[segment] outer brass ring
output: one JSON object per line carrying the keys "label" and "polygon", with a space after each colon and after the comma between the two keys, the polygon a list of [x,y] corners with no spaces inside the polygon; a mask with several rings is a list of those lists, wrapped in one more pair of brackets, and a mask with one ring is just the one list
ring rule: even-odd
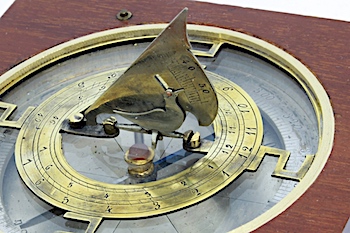
{"label": "outer brass ring", "polygon": [[[288,72],[297,80],[304,89],[312,104],[318,120],[319,136],[319,141],[318,150],[312,165],[308,172],[298,186],[282,200],[269,210],[252,221],[234,230],[233,232],[245,232],[252,231],[275,217],[283,211],[300,197],[316,179],[321,172],[330,154],[332,148],[334,135],[334,118],[332,108],[326,92],[313,73],[309,70],[299,61],[281,49],[264,41],[241,33],[219,28],[205,26],[189,25],[188,32],[190,36],[202,37],[217,44],[222,43],[229,43],[251,51],[267,59],[276,64]],[[6,91],[18,82],[39,69],[53,62],[77,53],[91,49],[100,46],[138,38],[155,37],[166,25],[161,24],[157,25],[147,25],[122,28],[96,33],[73,40],[59,45],[49,49],[23,62],[0,77],[0,95]]]}
{"label": "outer brass ring", "polygon": [[[115,79],[119,77],[121,70],[119,69],[94,75],[67,86],[56,93],[39,105],[26,120],[19,133],[16,144],[15,155],[17,170],[25,183],[36,195],[55,206],[70,211],[95,217],[114,218],[132,218],[147,217],[174,211],[195,204],[213,195],[228,185],[250,166],[258,155],[263,136],[263,127],[261,115],[257,106],[247,93],[234,83],[208,71],[208,76],[217,91],[219,103],[219,112],[213,123],[215,135],[215,139],[207,154],[192,166],[174,175],[156,181],[131,185],[121,184],[113,184],[97,181],[80,174],[67,163],[62,148],[62,138],[59,132],[63,121],[74,113],[79,112],[91,105],[101,89],[101,85],[109,86],[112,82],[106,83],[112,72],[116,74]],[[78,97],[82,91],[86,95],[82,102]],[[83,80],[85,89],[78,86]]]}

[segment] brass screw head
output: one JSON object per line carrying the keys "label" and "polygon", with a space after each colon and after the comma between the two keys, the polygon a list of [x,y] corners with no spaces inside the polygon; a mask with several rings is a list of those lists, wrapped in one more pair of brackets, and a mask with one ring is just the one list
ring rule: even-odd
{"label": "brass screw head", "polygon": [[73,128],[77,129],[79,128],[83,128],[85,126],[86,122],[83,114],[81,113],[77,113],[73,115],[69,118],[69,125]]}
{"label": "brass screw head", "polygon": [[125,9],[124,9],[120,11],[119,11],[116,17],[117,17],[118,20],[123,21],[130,19],[132,17],[132,13],[129,11]]}

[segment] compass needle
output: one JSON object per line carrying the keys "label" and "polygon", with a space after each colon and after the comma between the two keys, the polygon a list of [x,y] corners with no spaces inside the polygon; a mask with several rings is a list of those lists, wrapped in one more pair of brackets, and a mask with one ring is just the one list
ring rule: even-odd
{"label": "compass needle", "polygon": [[[158,24],[131,26],[98,32],[57,45],[19,64],[0,77],[0,172],[1,176],[0,231],[10,232],[203,232],[252,231],[282,212],[302,195],[321,171],[332,147],[334,131],[334,121],[328,97],[313,73],[291,55],[265,41],[249,35],[215,27],[186,24],[188,9],[184,8],[168,25]],[[124,25],[143,16],[123,9],[118,15]]]}

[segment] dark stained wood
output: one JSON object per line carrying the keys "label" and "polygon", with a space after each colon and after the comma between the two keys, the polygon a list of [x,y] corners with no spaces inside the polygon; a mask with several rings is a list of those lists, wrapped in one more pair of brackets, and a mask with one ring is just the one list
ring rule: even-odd
{"label": "dark stained wood", "polygon": [[[333,104],[336,120],[336,131],[334,148],[329,160],[321,175],[306,193],[295,203],[279,216],[260,228],[256,232],[341,232],[350,216],[350,156],[348,148],[350,136],[350,119],[349,115],[350,103],[350,48],[349,44],[350,32],[350,23],[345,22],[256,10],[179,0],[174,1],[154,0],[141,1],[137,0],[92,0],[80,1],[58,0],[53,1],[41,0],[30,1],[22,0],[17,0],[0,21],[0,73],[7,71],[16,64],[42,51],[55,45],[74,38],[94,32],[117,27],[149,23],[169,22],[185,5],[189,8],[189,23],[212,25],[239,31],[256,36],[272,43],[286,50],[304,63],[316,74],[328,93]],[[128,9],[133,13],[133,17],[128,21],[122,22],[115,19],[115,16],[120,9]]]}

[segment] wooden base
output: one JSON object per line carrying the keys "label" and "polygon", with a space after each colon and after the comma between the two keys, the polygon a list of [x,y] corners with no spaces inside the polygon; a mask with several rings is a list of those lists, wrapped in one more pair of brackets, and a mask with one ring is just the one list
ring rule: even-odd
{"label": "wooden base", "polygon": [[[167,23],[184,7],[189,7],[189,23],[215,26],[243,32],[261,38],[282,48],[303,62],[314,72],[329,94],[334,109],[336,121],[336,131],[333,151],[321,175],[302,197],[282,214],[260,228],[256,232],[341,232],[350,216],[350,156],[347,151],[350,137],[350,96],[349,92],[350,84],[350,23],[339,21],[285,14],[227,6],[179,0],[175,1],[153,0],[140,1],[136,0],[99,0],[77,1],[59,0],[55,1],[39,0],[31,1],[17,0],[0,21],[0,74],[4,73],[18,63],[46,49],[58,44],[90,33],[112,28],[151,23]],[[132,18],[126,21],[120,21],[115,18],[120,9],[127,9],[133,13]]]}

